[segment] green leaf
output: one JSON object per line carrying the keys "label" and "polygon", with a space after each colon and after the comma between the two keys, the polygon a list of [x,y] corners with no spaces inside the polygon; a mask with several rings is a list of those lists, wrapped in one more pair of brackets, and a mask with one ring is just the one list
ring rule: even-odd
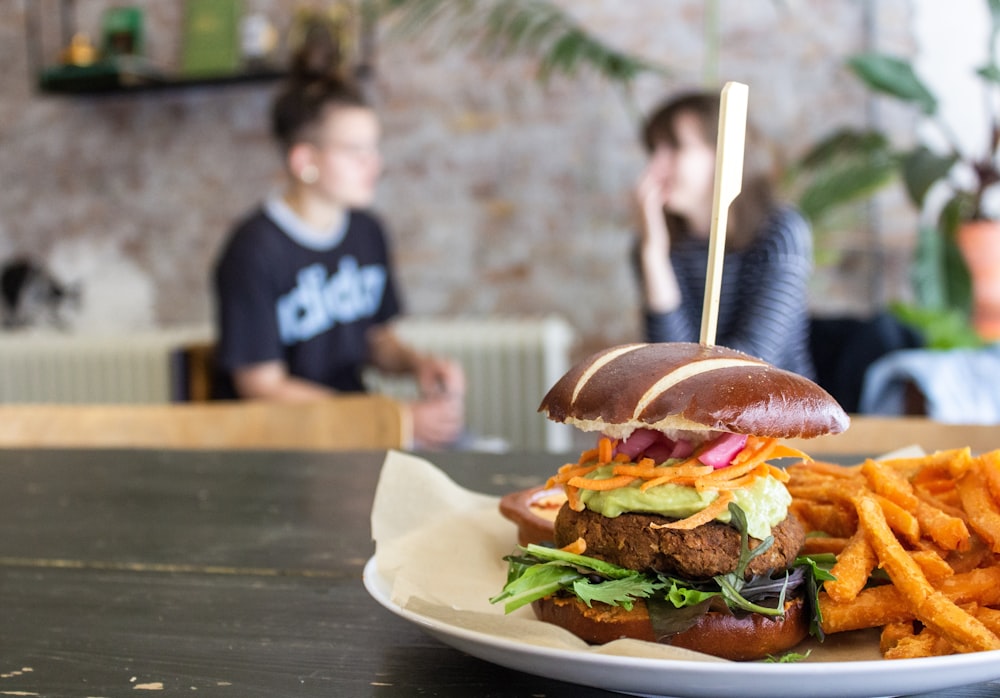
{"label": "green leaf", "polygon": [[[589,605],[591,600],[603,601],[612,605],[623,605],[630,609],[633,598],[644,598],[657,589],[663,588],[665,584],[637,572],[592,558],[538,545],[530,544],[519,548],[524,555],[511,555],[506,558],[509,562],[507,583],[498,595],[491,598],[490,603],[505,601],[505,612],[509,613],[525,605],[563,589],[571,589]],[[600,582],[591,582],[588,578],[593,573],[605,579]]]}
{"label": "green leaf", "polygon": [[969,218],[975,207],[973,196],[966,192],[958,192],[943,208],[936,225],[923,224],[918,229],[918,241],[911,272],[917,304],[936,311],[954,310],[963,315],[968,315],[971,307],[971,282],[968,270],[956,243],[956,232],[960,224]]}
{"label": "green leaf", "polygon": [[991,17],[991,22],[994,32],[1000,31],[1000,0],[988,0],[987,4]]}
{"label": "green leaf", "polygon": [[890,304],[889,309],[901,322],[917,330],[923,337],[926,348],[942,350],[956,348],[981,346],[983,341],[969,323],[968,315],[956,309],[931,308],[900,303]]}
{"label": "green leaf", "polygon": [[506,584],[500,594],[491,598],[489,603],[498,603],[505,600],[505,613],[510,613],[515,610],[554,593],[580,579],[582,575],[573,568],[560,565],[539,564],[524,569],[521,575]]}
{"label": "green leaf", "polygon": [[819,592],[822,587],[822,583],[826,581],[833,581],[835,578],[830,571],[836,562],[836,556],[828,553],[809,556],[799,556],[795,562],[795,566],[806,566],[808,570],[806,586],[806,600],[810,618],[809,634],[823,641],[825,634],[822,629],[822,614],[819,602]]}
{"label": "green leaf", "polygon": [[867,198],[890,183],[897,176],[897,166],[892,161],[852,162],[835,167],[831,167],[816,176],[813,182],[807,186],[798,199],[798,206],[802,213],[812,221],[818,220],[833,210],[847,203]]}
{"label": "green leaf", "polygon": [[754,549],[749,549],[749,539],[748,526],[745,514],[741,508],[734,503],[730,503],[728,508],[731,516],[730,524],[740,532],[740,553],[736,568],[733,572],[713,577],[714,581],[719,585],[722,596],[730,607],[771,616],[783,616],[784,608],[785,587],[781,588],[777,608],[771,608],[753,604],[739,593],[745,584],[746,568],[753,559],[770,548],[774,542],[773,536],[768,536]]}
{"label": "green leaf", "polygon": [[746,568],[753,559],[767,551],[774,543],[774,536],[768,536],[760,542],[758,546],[751,550],[749,546],[749,537],[747,519],[744,511],[736,504],[732,502],[727,506],[731,516],[730,524],[740,532],[741,539],[740,554],[737,566],[733,573],[740,581],[741,587],[746,573]]}
{"label": "green leaf", "polygon": [[799,166],[808,170],[825,168],[835,161],[845,159],[852,160],[861,159],[865,160],[886,159],[891,150],[888,140],[882,133],[870,130],[862,131],[850,128],[842,128],[834,132],[812,147],[800,160]]}
{"label": "green leaf", "polygon": [[936,113],[938,105],[935,97],[916,74],[910,63],[898,57],[876,53],[865,53],[851,57],[848,61],[848,65],[858,77],[872,89],[876,91],[916,105],[928,116]]}
{"label": "green leaf", "polygon": [[831,572],[832,568],[836,562],[836,556],[831,553],[823,553],[797,557],[793,566],[807,566],[814,578],[818,581],[833,581],[836,579]]}
{"label": "green leaf", "polygon": [[785,589],[781,590],[776,607],[772,608],[749,602],[739,593],[740,585],[736,585],[736,580],[733,575],[716,576],[715,579],[719,585],[723,597],[731,608],[737,608],[749,612],[753,612],[769,616],[782,616],[784,612]]}
{"label": "green leaf", "polygon": [[897,175],[898,161],[886,137],[875,131],[843,128],[829,135],[808,151],[784,176],[784,185],[804,215],[816,226],[821,226],[825,219],[850,203],[864,200],[893,181]]}
{"label": "green leaf", "polygon": [[1000,84],[1000,68],[994,64],[988,64],[978,68],[975,73],[987,81],[996,84]]}
{"label": "green leaf", "polygon": [[695,589],[685,585],[682,581],[671,578],[669,587],[667,590],[666,597],[675,607],[679,608],[687,606],[695,606],[721,594],[717,591],[706,591]]}
{"label": "green leaf", "polygon": [[764,663],[794,663],[808,658],[811,654],[811,650],[808,650],[804,653],[788,652],[782,655],[770,655],[764,660]]}
{"label": "green leaf", "polygon": [[614,606],[621,606],[630,611],[636,598],[648,598],[656,591],[663,588],[664,584],[655,581],[639,573],[634,573],[631,577],[604,581],[595,583],[586,578],[582,578],[574,582],[572,586],[575,594],[590,607],[595,600]]}
{"label": "green leaf", "polygon": [[620,579],[635,575],[634,571],[593,558],[568,552],[563,550],[533,544],[529,544],[523,548],[526,552],[542,561],[548,561],[561,562],[591,570],[610,579]]}
{"label": "green leaf", "polygon": [[994,77],[998,72],[996,68],[997,62],[996,47],[998,35],[1000,37],[1000,0],[988,0],[987,4],[990,14],[991,23],[988,43],[987,43],[989,54],[989,64],[980,70],[980,75],[986,73],[995,81]]}
{"label": "green leaf", "polygon": [[539,63],[538,75],[543,81],[556,74],[571,77],[588,68],[611,82],[629,84],[640,74],[647,72],[663,75],[671,73],[665,67],[639,56],[610,46],[585,29],[555,3],[538,0],[367,0],[377,15],[393,21],[393,27],[397,35],[426,37],[432,45],[464,43],[488,54],[534,58]]}
{"label": "green leaf", "polygon": [[910,198],[918,208],[922,208],[926,194],[933,185],[947,176],[959,158],[957,154],[953,153],[942,155],[935,153],[924,146],[920,146],[902,156],[900,162],[903,180]]}
{"label": "green leaf", "polygon": [[943,255],[943,239],[938,229],[933,225],[921,224],[918,228],[917,244],[910,274],[917,302],[922,306],[939,310],[945,307]]}

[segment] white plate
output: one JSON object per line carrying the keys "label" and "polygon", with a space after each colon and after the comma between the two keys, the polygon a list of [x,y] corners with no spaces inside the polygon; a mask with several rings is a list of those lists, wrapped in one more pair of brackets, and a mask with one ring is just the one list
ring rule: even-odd
{"label": "white plate", "polygon": [[378,573],[373,556],[364,567],[364,585],[373,598],[396,615],[415,624],[444,643],[478,658],[513,669],[541,676],[613,691],[650,696],[670,695],[679,698],[716,698],[720,696],[739,696],[743,698],[860,698],[921,693],[988,681],[1000,678],[1000,651],[916,659],[779,664],[769,663],[723,663],[622,657],[543,647],[514,641],[510,639],[449,624],[400,607],[392,601],[390,584]]}

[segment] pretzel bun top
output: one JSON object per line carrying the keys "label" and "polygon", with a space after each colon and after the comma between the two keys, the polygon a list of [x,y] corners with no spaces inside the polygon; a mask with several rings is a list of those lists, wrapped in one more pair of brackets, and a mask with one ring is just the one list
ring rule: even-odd
{"label": "pretzel bun top", "polygon": [[649,428],[669,433],[683,431],[722,431],[778,438],[809,437],[842,432],[849,426],[849,417],[830,394],[803,376],[776,367],[744,353],[722,347],[680,342],[618,345],[596,353],[573,366],[545,395],[538,410],[551,420],[566,423],[586,431],[598,431],[610,437],[625,439],[636,429]]}

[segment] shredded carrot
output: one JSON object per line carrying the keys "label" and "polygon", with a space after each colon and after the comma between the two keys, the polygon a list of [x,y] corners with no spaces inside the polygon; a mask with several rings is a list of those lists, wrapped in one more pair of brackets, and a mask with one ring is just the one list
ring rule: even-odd
{"label": "shredded carrot", "polygon": [[574,511],[579,512],[584,509],[584,505],[578,496],[578,488],[570,486],[565,486],[564,488],[566,493],[568,506]]}
{"label": "shredded carrot", "polygon": [[561,548],[561,550],[573,554],[581,555],[586,552],[587,546],[586,540],[582,537],[578,537],[575,541]]}
{"label": "shredded carrot", "polygon": [[652,475],[651,479],[647,479],[639,488],[643,491],[664,484],[672,483],[685,484],[692,484],[702,477],[713,472],[712,466],[698,465],[699,466],[682,464],[657,469]]}
{"label": "shredded carrot", "polygon": [[561,470],[559,474],[563,480],[567,480],[573,477],[589,474],[601,466],[599,463],[592,463],[588,465],[577,465]]}
{"label": "shredded carrot", "polygon": [[[658,466],[652,458],[642,458],[637,462],[632,462],[623,454],[613,453],[618,441],[602,436],[598,442],[598,447],[583,452],[577,462],[564,464],[548,481],[547,486],[563,485],[571,508],[579,512],[585,507],[579,497],[579,490],[604,491],[636,486],[644,492],[651,488],[669,484],[694,488],[699,491],[716,490],[722,494],[752,484],[758,477],[771,476],[782,482],[789,482],[788,471],[770,465],[766,460],[778,457],[799,457],[806,461],[809,457],[796,449],[783,445],[776,438],[748,437],[746,445],[729,466],[718,468],[701,463],[697,453],[673,465]],[[598,479],[588,477],[594,470],[610,465],[611,477]],[[803,464],[791,468],[810,467]],[[729,503],[718,505],[725,509]],[[822,470],[822,464],[809,464],[818,466]]]}
{"label": "shredded carrot", "polygon": [[658,529],[665,528],[670,529],[689,530],[710,522],[727,510],[730,502],[733,501],[734,496],[732,492],[728,491],[721,491],[716,499],[705,508],[693,515],[681,520],[665,524],[661,524],[649,523],[650,528]]}
{"label": "shredded carrot", "polygon": [[721,480],[707,481],[703,478],[695,482],[695,487],[698,492],[708,490],[733,490],[748,486],[754,482],[759,477],[769,474],[767,463],[757,464],[757,466],[745,474],[741,476],[726,480]]}
{"label": "shredded carrot", "polygon": [[618,465],[613,468],[612,474],[616,476],[622,476],[627,475],[633,478],[645,479],[654,475],[648,469],[637,465]]}
{"label": "shredded carrot", "polygon": [[750,460],[757,459],[762,452],[776,440],[768,438],[749,436],[744,447],[733,459],[729,467],[740,465]]}
{"label": "shredded carrot", "polygon": [[568,481],[568,486],[584,489],[599,491],[604,491],[621,488],[629,485],[636,478],[626,475],[622,475],[605,479],[591,479],[580,477],[575,477]]}
{"label": "shredded carrot", "polygon": [[715,470],[701,478],[700,481],[706,485],[716,482],[723,482],[738,478],[752,471],[760,466],[763,461],[756,459],[737,465],[733,465]]}
{"label": "shredded carrot", "polygon": [[560,468],[556,475],[549,478],[545,487],[552,487],[558,484],[564,484],[574,477],[581,477],[589,474],[601,466],[595,462],[588,465],[566,464]]}
{"label": "shredded carrot", "polygon": [[648,478],[656,476],[653,470],[655,466],[655,462],[649,458],[643,458],[636,464],[629,464],[615,465],[612,471],[614,475],[630,475],[637,478]]}
{"label": "shredded carrot", "polygon": [[598,444],[598,463],[605,464],[611,462],[613,455],[614,443],[608,437],[600,437]]}
{"label": "shredded carrot", "polygon": [[774,449],[769,457],[770,458],[797,458],[807,462],[812,460],[811,456],[800,450],[792,447],[787,444],[780,441],[777,441]]}
{"label": "shredded carrot", "polygon": [[700,467],[702,466],[707,467],[711,467],[714,471],[714,467],[710,466],[706,466],[700,461],[698,451],[695,454],[689,457],[685,460],[670,467]]}
{"label": "shredded carrot", "polygon": [[790,474],[785,469],[779,468],[767,462],[768,474],[780,482],[787,483],[790,481]]}
{"label": "shredded carrot", "polygon": [[694,487],[696,483],[696,478],[691,477],[671,476],[663,476],[654,480],[648,480],[642,483],[639,487],[640,491],[644,492],[652,488],[664,485],[671,484],[679,486]]}

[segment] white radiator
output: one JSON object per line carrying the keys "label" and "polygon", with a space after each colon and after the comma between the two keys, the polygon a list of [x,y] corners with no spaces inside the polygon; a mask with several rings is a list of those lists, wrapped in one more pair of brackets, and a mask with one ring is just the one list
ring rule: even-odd
{"label": "white radiator", "polygon": [[[558,317],[489,316],[465,318],[406,318],[399,322],[399,335],[419,349],[451,357],[462,363],[467,375],[467,418],[470,434],[481,445],[499,442],[512,450],[547,450],[555,452],[572,451],[573,429],[545,419],[537,413],[538,404],[549,387],[569,368],[575,333],[566,321]],[[176,399],[185,392],[177,352],[185,346],[210,341],[211,333],[207,328],[190,328],[114,337],[48,333],[34,334],[0,333],[0,403],[58,402],[65,403],[158,403]],[[365,376],[373,388],[401,398],[415,396],[414,383],[372,374]]]}
{"label": "white radiator", "polygon": [[95,336],[53,333],[0,333],[0,403],[157,403],[170,401],[177,393],[175,362],[176,351],[188,343],[206,337],[204,329],[131,334],[123,336]]}
{"label": "white radiator", "polygon": [[[482,440],[497,437],[510,449],[560,452],[572,450],[572,428],[549,421],[537,412],[539,403],[547,390],[570,366],[572,347],[576,340],[575,332],[565,320],[557,316],[533,317],[495,317],[440,319],[406,318],[398,323],[399,336],[418,349],[450,357],[460,362],[465,370],[467,383],[466,416],[470,434]],[[402,398],[412,397],[416,392],[412,381],[400,381],[373,374],[368,377],[374,388]]]}

